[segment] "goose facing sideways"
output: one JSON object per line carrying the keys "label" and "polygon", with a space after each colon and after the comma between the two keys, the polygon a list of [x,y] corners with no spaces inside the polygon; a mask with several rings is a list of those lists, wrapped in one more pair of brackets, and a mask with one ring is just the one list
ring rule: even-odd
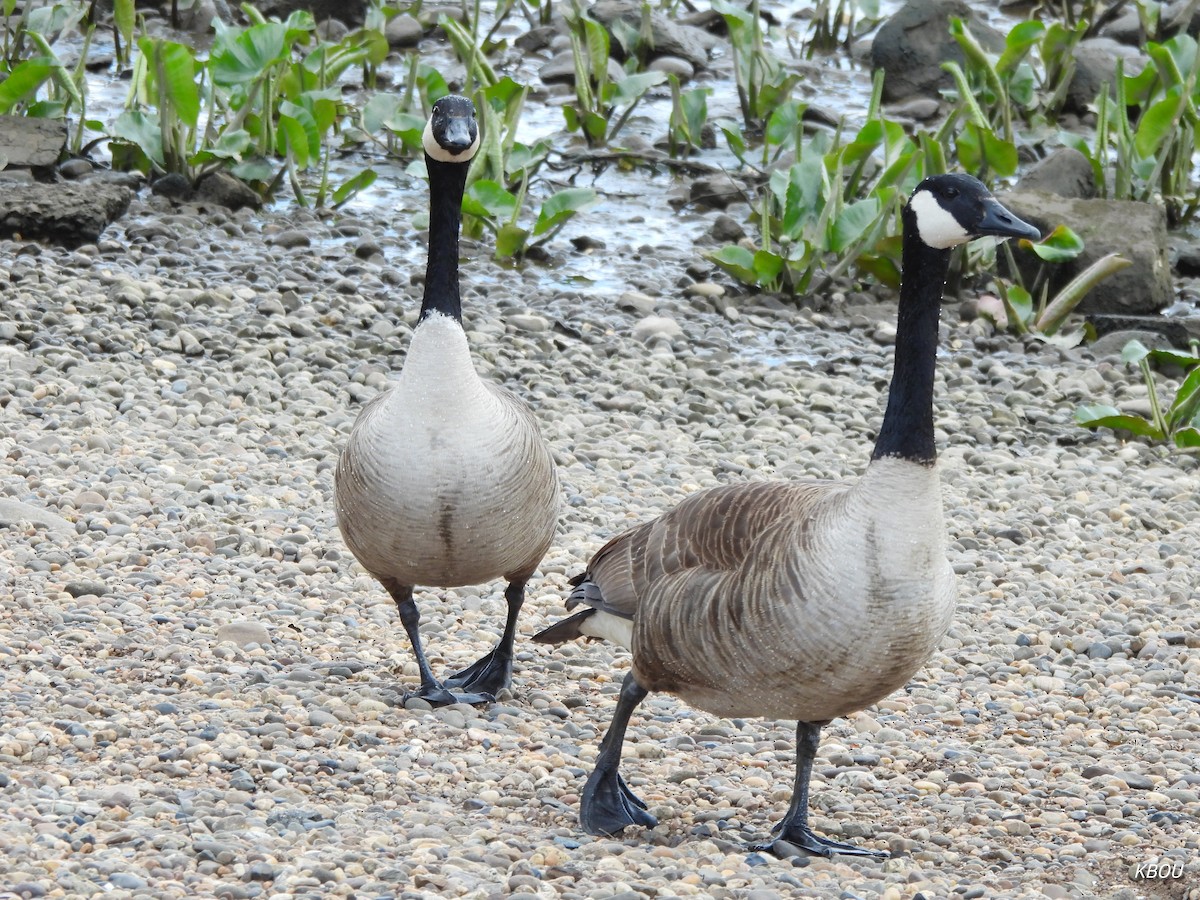
{"label": "goose facing sideways", "polygon": [[[816,835],[808,825],[808,788],[822,725],[880,700],[903,685],[930,656],[949,627],[955,603],[954,577],[944,552],[944,529],[935,451],[932,400],[940,302],[952,247],[982,235],[1037,239],[1039,232],[1010,213],[973,177],[953,174],[928,177],[917,187],[903,211],[902,277],[893,375],[885,414],[869,465],[857,482],[808,481],[751,483],[716,487],[694,494],[658,518],[615,537],[595,554],[567,600],[567,608],[586,607],[534,636],[535,642],[558,643],[583,636],[608,639],[632,650],[632,668],[622,684],[613,718],[581,797],[581,824],[588,833],[613,835],[630,825],[654,826],[657,821],[618,773],[623,739],[632,712],[650,691],[667,691],[704,710],[723,717],[759,716],[798,720],[795,783],[790,807],[776,829],[777,839],[816,855],[887,856]],[[795,852],[770,840],[753,849]]]}
{"label": "goose facing sideways", "polygon": [[[430,188],[429,248],[423,302],[401,373],[393,385],[362,408],[334,473],[337,521],[345,542],[359,562],[384,586],[396,603],[419,668],[421,684],[415,695],[435,705],[488,702],[511,681],[513,644],[525,586],[548,549],[556,527],[560,492],[551,454],[528,407],[505,388],[481,379],[475,370],[462,324],[458,269],[458,247],[462,200],[469,164],[480,143],[473,103],[464,97],[446,96],[435,102],[423,138]],[[483,583],[498,578],[506,579],[507,618],[503,635],[493,650],[467,669],[439,683],[422,649],[414,586],[451,587]]]}

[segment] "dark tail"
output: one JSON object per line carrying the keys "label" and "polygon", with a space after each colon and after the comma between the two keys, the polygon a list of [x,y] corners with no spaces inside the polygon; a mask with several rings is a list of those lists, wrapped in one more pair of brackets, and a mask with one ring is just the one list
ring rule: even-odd
{"label": "dark tail", "polygon": [[532,640],[539,643],[554,644],[560,644],[583,636],[579,626],[587,618],[594,614],[596,610],[588,608],[554,624],[533,636]]}

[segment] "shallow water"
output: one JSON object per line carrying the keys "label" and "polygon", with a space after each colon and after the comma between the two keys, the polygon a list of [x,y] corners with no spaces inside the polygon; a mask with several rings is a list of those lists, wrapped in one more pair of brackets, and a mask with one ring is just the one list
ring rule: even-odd
{"label": "shallow water", "polygon": [[[640,252],[642,256],[679,259],[699,256],[697,242],[710,226],[711,216],[670,201],[686,192],[688,175],[663,166],[622,169],[614,165],[569,165],[573,154],[586,149],[580,137],[566,133],[561,107],[571,96],[563,86],[543,86],[538,73],[545,61],[542,55],[508,53],[498,71],[532,87],[518,130],[518,140],[530,144],[549,136],[561,149],[532,183],[523,222],[531,221],[541,201],[566,186],[587,186],[596,189],[600,201],[573,221],[548,244],[550,264],[525,263],[525,273],[542,289],[603,298],[631,289],[623,267],[612,265],[612,255]],[[422,265],[424,245],[410,238],[424,221],[426,183],[409,160],[390,159],[370,148],[331,160],[330,180],[335,186],[368,166],[378,173],[377,181],[342,207],[347,213],[366,214],[383,224],[380,236],[391,238],[387,252],[391,263],[402,268]],[[796,94],[815,107],[844,118],[852,128],[864,117],[871,91],[870,73],[845,51],[807,59],[799,58],[799,36],[807,32],[807,2],[774,4],[771,11],[785,27],[772,29],[768,42],[776,55],[804,73]],[[691,85],[709,88],[709,121],[741,119],[729,65],[719,52]],[[124,108],[129,84],[110,66],[88,74],[89,117],[112,123]],[[670,92],[663,86],[647,94],[621,136],[653,143],[664,138],[671,108]],[[809,358],[802,349],[779,347],[780,334],[765,332],[737,342],[741,355],[768,367]],[[453,78],[463,72],[448,45],[428,39],[420,46],[428,61]],[[738,163],[720,138],[717,147],[693,157],[707,166],[736,172]],[[392,84],[404,84],[410,55],[393,53],[382,69]],[[97,62],[113,58],[112,39],[98,32],[88,54]],[[510,43],[528,28],[523,18],[513,14],[497,33]],[[597,237],[605,246],[593,252],[574,252],[569,240],[581,236]],[[296,203],[285,189],[271,206],[284,211]],[[82,43],[62,41],[59,52],[66,58],[81,51]],[[898,1],[881,3],[880,16],[884,18],[901,5]],[[1001,15],[986,3],[983,7],[995,24],[1003,24]],[[746,208],[732,211],[751,230]],[[352,68],[345,77],[350,86],[358,72]],[[94,152],[99,159],[107,154],[103,143]]]}

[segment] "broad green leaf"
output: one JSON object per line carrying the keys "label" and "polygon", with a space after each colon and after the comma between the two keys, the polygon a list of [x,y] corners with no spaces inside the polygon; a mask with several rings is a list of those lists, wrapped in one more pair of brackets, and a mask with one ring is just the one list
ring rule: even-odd
{"label": "broad green leaf", "polygon": [[767,142],[776,146],[786,146],[794,139],[806,106],[798,101],[790,100],[776,107],[767,118],[764,137]]}
{"label": "broad green leaf", "polygon": [[582,121],[579,111],[569,104],[565,104],[562,109],[567,130],[572,133],[581,129]]}
{"label": "broad green leaf", "polygon": [[510,114],[510,105],[518,98],[527,93],[528,87],[520,84],[507,75],[501,78],[494,84],[487,86],[483,92],[484,96],[499,113]]}
{"label": "broad green leaf", "polygon": [[863,254],[855,259],[854,265],[857,270],[870,276],[880,283],[895,289],[899,287],[901,279],[901,272],[895,261],[889,257],[871,254]]}
{"label": "broad green leaf", "polygon": [[377,173],[371,169],[361,171],[334,190],[332,197],[334,207],[341,206],[360,192],[370,187],[376,181]]}
{"label": "broad green leaf", "polygon": [[739,245],[729,245],[711,254],[706,254],[707,258],[714,262],[729,274],[746,284],[763,287],[770,285],[778,279],[784,268],[785,262],[780,256],[767,250],[760,250],[753,252]]}
{"label": "broad green leaf", "polygon": [[1016,326],[1021,333],[1027,330],[1033,315],[1033,300],[1031,294],[1022,285],[1007,285],[1000,291],[1003,304],[1010,323]]}
{"label": "broad green leaf", "polygon": [[1179,121],[1186,107],[1186,101],[1178,87],[1172,89],[1168,96],[1156,102],[1144,111],[1138,123],[1133,146],[1140,157],[1147,158],[1154,157],[1162,146],[1174,138],[1179,125]]}
{"label": "broad green leaf", "polygon": [[1077,257],[1085,247],[1082,240],[1071,228],[1060,224],[1048,235],[1043,237],[1042,241],[1035,243],[1022,239],[1022,245],[1032,250],[1039,258],[1048,262],[1056,263],[1068,261]]}
{"label": "broad green leaf", "polygon": [[136,15],[135,0],[113,0],[112,6],[113,10],[113,20],[126,54],[130,53],[133,44]]}
{"label": "broad green leaf", "polygon": [[1187,369],[1200,365],[1200,357],[1192,354],[1170,348],[1155,348],[1150,350],[1149,357],[1154,363],[1174,365]]}
{"label": "broad green leaf", "polygon": [[1081,406],[1076,410],[1075,419],[1078,424],[1088,428],[1107,427],[1113,429],[1123,429],[1139,435],[1159,439],[1163,437],[1153,424],[1138,416],[1122,414],[1113,407],[1099,404]]}
{"label": "broad green leaf", "polygon": [[870,197],[847,206],[834,222],[828,249],[839,254],[857,242],[872,226],[880,214],[880,203],[875,197]]}
{"label": "broad green leaf", "polygon": [[208,144],[191,159],[192,164],[201,164],[214,159],[240,160],[246,152],[252,148],[254,142],[248,132],[243,129],[233,129],[225,128],[218,136],[215,142]]}
{"label": "broad green leaf", "polygon": [[[361,108],[361,122],[363,130],[370,134],[374,134],[386,126],[390,128],[399,116],[409,115],[403,111],[400,98],[393,94],[380,92],[373,95]],[[407,127],[412,127],[420,119],[416,116],[410,116],[407,122]]]}
{"label": "broad green leaf", "polygon": [[763,286],[770,286],[778,280],[784,269],[784,260],[778,255],[767,250],[757,250],[754,255],[753,263],[758,283]]}
{"label": "broad green leaf", "polygon": [[667,81],[665,73],[658,71],[649,71],[627,76],[612,86],[610,103],[615,106],[625,106],[641,98],[649,88]]}
{"label": "broad green leaf", "polygon": [[1010,78],[1007,85],[1008,98],[1011,104],[1024,108],[1034,107],[1038,85],[1037,78],[1033,69],[1028,63],[1022,62]]}
{"label": "broad green leaf", "polygon": [[1200,409],[1200,368],[1193,368],[1177,391],[1168,414],[1168,424],[1173,428],[1193,424]]}
{"label": "broad green leaf", "polygon": [[265,158],[259,157],[245,160],[231,167],[230,173],[250,184],[257,182],[266,184],[271,182],[274,178],[276,173],[275,167]]}
{"label": "broad green leaf", "polygon": [[482,179],[475,182],[468,188],[463,201],[463,211],[481,218],[492,218],[508,221],[512,220],[517,209],[517,198],[494,180]]}
{"label": "broad green leaf", "polygon": [[696,88],[681,94],[681,101],[689,132],[693,139],[698,145],[703,127],[706,122],[708,113],[707,104],[707,97],[710,92],[710,88]]}
{"label": "broad green leaf", "polygon": [[[779,202],[782,208],[781,225],[782,233],[793,239],[799,239],[808,225],[818,219],[824,207],[825,174],[823,158],[818,154],[805,154],[800,161],[792,165],[786,172],[786,188]],[[772,175],[772,186],[776,181],[776,177]]]}
{"label": "broad green leaf", "polygon": [[52,76],[56,67],[50,60],[39,57],[26,60],[15,67],[6,80],[0,82],[0,114],[7,114],[18,104],[32,97]]}
{"label": "broad green leaf", "polygon": [[280,147],[281,152],[285,149],[289,150],[298,166],[305,167],[319,158],[321,151],[321,135],[314,118],[308,110],[297,104],[285,100],[280,104],[278,122],[279,132],[286,142],[286,148]]}
{"label": "broad green leaf", "polygon": [[502,226],[499,230],[496,237],[496,256],[503,259],[521,255],[524,251],[529,234],[529,231],[510,223]]}
{"label": "broad green leaf", "polygon": [[423,98],[429,106],[438,99],[450,93],[448,84],[444,76],[437,69],[421,63],[418,67],[417,84],[420,89]]}
{"label": "broad green leaf", "polygon": [[1121,361],[1127,364],[1139,363],[1149,355],[1150,351],[1141,341],[1134,339],[1126,343],[1121,352]]}
{"label": "broad green leaf", "polygon": [[1026,57],[1030,51],[1042,38],[1047,28],[1040,22],[1035,20],[1027,20],[1016,25],[1009,33],[1005,42],[1005,48],[996,64],[996,71],[1002,75],[1013,72]]}
{"label": "broad green leaf", "polygon": [[515,142],[510,149],[507,162],[508,170],[506,174],[509,178],[513,178],[522,172],[534,172],[547,158],[551,149],[550,139],[542,139],[531,147],[519,142]]}
{"label": "broad green leaf", "polygon": [[730,151],[738,160],[744,162],[747,151],[747,146],[739,126],[729,121],[717,122],[717,124],[725,138]]}
{"label": "broad green leaf", "polygon": [[540,211],[533,230],[533,236],[539,236],[562,224],[579,212],[595,204],[598,198],[595,190],[591,188],[570,188],[558,192],[546,200]]}
{"label": "broad green leaf", "polygon": [[126,110],[117,118],[112,127],[112,135],[138,147],[153,164],[161,169],[165,166],[162,139],[159,118],[157,112],[145,112],[138,110]]}
{"label": "broad green leaf", "polygon": [[1176,447],[1183,449],[1200,448],[1200,429],[1193,427],[1188,427],[1178,430],[1174,435],[1174,440]]}
{"label": "broad green leaf", "polygon": [[741,245],[728,245],[713,253],[706,254],[706,257],[715,263],[733,277],[746,284],[755,285],[759,284],[757,274],[754,267],[755,263],[755,254]]}
{"label": "broad green leaf", "polygon": [[[1016,145],[999,136],[989,128],[984,128],[971,124],[964,129],[964,133],[975,132],[979,156],[980,170],[1007,177],[1016,173],[1019,161]],[[964,135],[960,134],[960,141]]]}
{"label": "broad green leaf", "polygon": [[594,83],[601,91],[607,82],[608,64],[610,53],[609,37],[605,28],[599,23],[589,18],[583,18],[584,38],[587,64]]}
{"label": "broad green leaf", "polygon": [[1196,68],[1197,46],[1195,39],[1186,33],[1181,33],[1162,43],[1149,42],[1146,47],[1146,52],[1154,63],[1165,88],[1170,89],[1182,84],[1188,79],[1186,73],[1192,73]]}
{"label": "broad green leaf", "polygon": [[234,36],[230,30],[231,40],[222,41],[219,36],[209,60],[209,71],[216,84],[228,86],[246,84],[260,78],[270,69],[287,58],[288,47],[285,43],[289,31],[284,24],[276,22],[265,22],[247,28]]}
{"label": "broad green leaf", "polygon": [[191,128],[195,128],[198,121],[200,109],[200,96],[195,80],[194,51],[182,44],[158,39],[151,41],[144,38],[140,45],[143,53],[147,53],[147,45],[151,45],[150,55],[155,67],[155,76],[160,85],[162,93],[171,105],[176,116]]}
{"label": "broad green leaf", "polygon": [[602,143],[607,130],[607,119],[598,113],[589,111],[584,114],[583,119],[583,126],[585,134],[590,138],[592,143]]}

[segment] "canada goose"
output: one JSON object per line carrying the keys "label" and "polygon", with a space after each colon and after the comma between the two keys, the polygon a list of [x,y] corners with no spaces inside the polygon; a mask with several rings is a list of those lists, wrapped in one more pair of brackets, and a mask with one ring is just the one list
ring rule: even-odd
{"label": "canada goose", "polygon": [[[461,319],[458,260],[461,205],[469,164],[480,144],[473,103],[462,96],[445,96],[434,104],[423,138],[430,188],[429,250],[421,311],[399,379],[362,409],[338,463],[335,478],[336,518],[345,542],[362,566],[383,584],[396,603],[420,670],[421,685],[415,695],[434,705],[487,702],[511,680],[513,642],[526,583],[550,546],[557,522],[559,488],[553,460],[529,408],[508,390],[480,378],[474,368]],[[414,585],[450,587],[482,583],[501,577],[506,580],[507,618],[503,634],[495,648],[471,666],[440,683],[433,674],[422,647]]]}
{"label": "canada goose", "polygon": [[[903,263],[893,375],[884,419],[866,473],[856,482],[805,481],[721,486],[693,494],[664,515],[609,540],[574,581],[566,608],[588,607],[536,634],[535,642],[558,643],[583,636],[608,639],[632,650],[632,668],[622,684],[613,718],[581,797],[581,824],[588,833],[613,835],[630,825],[654,826],[657,821],[618,773],[622,744],[630,716],[649,691],[668,691],[704,710],[723,717],[759,716],[798,720],[795,782],[791,805],[775,830],[778,839],[815,855],[887,856],[816,835],[807,825],[809,781],[822,725],[878,701],[902,686],[930,656],[948,628],[955,604],[954,579],[944,551],[944,530],[936,462],[932,403],[940,302],[952,247],[978,236],[1040,238],[1039,231],[1012,215],[973,177],[951,174],[923,179],[903,210]],[[788,851],[772,840],[754,849]]]}

